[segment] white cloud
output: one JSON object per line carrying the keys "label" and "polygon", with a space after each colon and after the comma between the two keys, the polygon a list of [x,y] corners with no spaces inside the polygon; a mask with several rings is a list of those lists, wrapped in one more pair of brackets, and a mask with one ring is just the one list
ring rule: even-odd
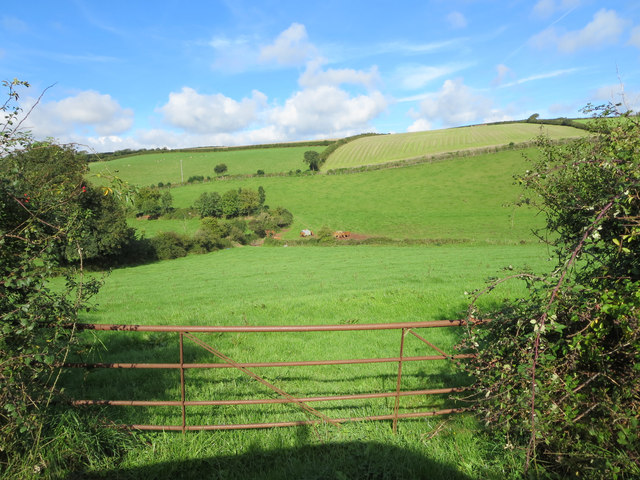
{"label": "white cloud", "polygon": [[439,91],[430,95],[420,103],[419,112],[412,112],[415,120],[408,130],[413,131],[429,124],[437,124],[443,127],[451,127],[483,122],[488,122],[509,119],[507,112],[494,108],[492,100],[476,93],[469,87],[463,84],[461,79],[446,80]]}
{"label": "white cloud", "polygon": [[323,85],[333,85],[337,86],[343,84],[363,85],[367,88],[373,88],[380,80],[378,70],[376,66],[371,67],[369,71],[349,69],[332,69],[322,70],[321,67],[327,60],[320,58],[308,62],[306,71],[299,77],[299,84],[304,87],[311,88]]}
{"label": "white cloud", "polygon": [[580,49],[593,47],[597,48],[605,45],[614,44],[618,41],[623,31],[630,22],[622,18],[613,10],[600,9],[594,16],[592,21],[586,25],[583,29],[564,33],[553,27],[551,27],[532,37],[530,41],[532,45],[541,48],[552,46],[557,46],[558,50],[565,53],[571,53]]}
{"label": "white cloud", "polygon": [[309,42],[305,26],[294,22],[290,27],[281,33],[272,44],[262,47],[260,53],[260,60],[264,62],[275,60],[278,64],[288,66],[293,66],[302,64],[311,57],[315,55],[316,50],[314,46]]}
{"label": "white cloud", "polygon": [[640,49],[640,26],[637,26],[632,29],[630,38],[628,44]]}
{"label": "white cloud", "polygon": [[407,128],[408,133],[409,132],[417,132],[430,130],[432,127],[432,123],[423,118],[419,118],[414,121],[414,123]]}
{"label": "white cloud", "polygon": [[231,132],[243,129],[256,120],[259,109],[266,104],[266,96],[260,92],[253,91],[252,97],[237,101],[221,94],[205,95],[201,94],[189,87],[183,87],[181,91],[170,93],[168,102],[158,110],[163,114],[165,121],[171,125],[192,133],[210,133]]}
{"label": "white cloud", "polygon": [[[70,138],[76,133],[90,134],[94,132],[100,135],[113,135],[121,133],[131,128],[133,121],[133,110],[122,108],[111,96],[93,91],[85,91],[73,96],[57,101],[39,103],[25,122],[25,127],[30,129],[36,137],[57,137],[63,139]],[[35,99],[28,99],[24,102],[27,106],[26,111],[35,103]]]}
{"label": "white cloud", "polygon": [[299,91],[288,99],[282,107],[275,108],[270,115],[270,121],[285,133],[286,138],[303,138],[307,136],[329,136],[350,134],[371,130],[370,121],[386,109],[388,102],[380,92],[373,92],[368,95],[362,95],[350,97],[348,92],[333,86],[326,85]]}
{"label": "white cloud", "polygon": [[466,27],[468,23],[467,20],[463,14],[457,11],[453,11],[447,15],[447,20],[451,27],[458,29]]}

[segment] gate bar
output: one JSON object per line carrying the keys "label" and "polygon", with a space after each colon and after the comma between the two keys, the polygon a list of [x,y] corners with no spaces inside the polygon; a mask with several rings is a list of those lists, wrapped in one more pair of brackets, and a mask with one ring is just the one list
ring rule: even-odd
{"label": "gate bar", "polygon": [[[67,362],[56,366],[71,368],[96,368],[139,369],[178,369],[182,368],[186,369],[201,368],[236,368],[226,363],[188,363],[182,364],[164,363],[79,363]],[[394,363],[400,361],[400,357],[391,357],[387,358],[355,359],[288,362],[254,362],[244,363],[238,362],[238,365],[244,367],[279,367],[302,366],[337,365],[355,364],[376,363]],[[474,354],[458,354],[454,355],[437,355],[404,357],[402,362],[415,361],[445,360],[450,358],[459,359],[472,358]]]}
{"label": "gate bar", "polygon": [[397,426],[399,406],[400,395],[401,381],[403,360],[404,346],[404,342],[407,331],[404,327],[401,331],[401,337],[399,359],[398,366],[397,383],[396,390],[394,411],[393,422],[392,430],[394,434],[397,433]]}
{"label": "gate bar", "polygon": [[182,421],[182,433],[185,434],[186,422],[186,418],[185,395],[185,388],[184,365],[184,354],[183,335],[182,331],[179,335],[180,357],[180,370],[181,392],[181,399]]}
{"label": "gate bar", "polygon": [[[247,429],[254,429],[280,427],[285,427],[320,424],[323,420],[305,420],[303,421],[279,422],[267,423],[216,425],[192,426],[186,426],[186,431],[209,430],[224,430]],[[468,410],[467,408],[454,408],[435,411],[398,414],[396,418],[417,418],[442,415],[457,413],[461,413]],[[332,419],[333,422],[340,423],[363,421],[391,420],[395,418],[395,414],[385,415]],[[178,426],[133,425],[123,425],[118,428],[136,429],[141,430],[180,431],[182,427]]]}
{"label": "gate bar", "polygon": [[[121,406],[179,406],[183,403],[179,401],[157,401],[115,400],[76,400],[71,402],[72,405],[98,405]],[[224,400],[185,401],[184,406],[215,406],[238,405],[271,404],[296,403],[291,400],[284,398],[279,398],[275,399]],[[397,392],[383,392],[379,393],[357,394],[313,397],[295,398],[295,401],[301,401],[307,403],[314,402],[367,399],[396,397]],[[409,396],[434,395],[466,391],[466,387],[454,387],[448,388],[408,391],[400,392],[400,396]]]}
{"label": "gate bar", "polygon": [[91,324],[79,323],[65,325],[69,328],[75,327],[80,330],[121,331],[164,332],[203,333],[230,332],[299,332],[322,331],[345,331],[399,329],[404,328],[424,328],[461,326],[478,323],[465,320],[440,320],[438,321],[406,322],[365,324],[311,325],[251,326],[191,325],[193,326],[177,325],[135,325],[113,324]]}

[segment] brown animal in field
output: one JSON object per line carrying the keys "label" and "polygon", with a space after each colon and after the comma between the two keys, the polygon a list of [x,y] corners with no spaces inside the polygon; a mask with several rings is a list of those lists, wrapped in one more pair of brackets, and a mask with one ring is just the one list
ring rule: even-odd
{"label": "brown animal in field", "polygon": [[351,236],[351,232],[349,231],[337,231],[332,235],[337,239],[345,239],[350,237]]}

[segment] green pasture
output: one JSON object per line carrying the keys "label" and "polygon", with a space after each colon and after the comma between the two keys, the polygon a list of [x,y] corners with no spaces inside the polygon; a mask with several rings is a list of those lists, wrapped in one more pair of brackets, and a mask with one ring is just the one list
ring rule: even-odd
{"label": "green pasture", "polygon": [[163,220],[165,219],[147,220],[140,218],[128,218],[127,222],[129,226],[135,228],[139,236],[146,238],[151,238],[156,236],[160,232],[166,232],[171,231],[192,236],[197,231],[200,226],[200,220],[198,216],[186,216],[182,219]]}
{"label": "green pasture", "polygon": [[[462,240],[467,241],[513,243],[532,241],[531,229],[541,224],[541,219],[530,209],[512,206],[522,192],[520,187],[514,184],[513,175],[524,172],[528,166],[522,154],[535,155],[533,150],[510,151],[458,158],[439,162],[345,175],[322,175],[295,177],[250,178],[197,184],[171,189],[175,207],[190,207],[202,192],[215,191],[222,192],[232,189],[265,187],[267,205],[284,206],[294,214],[294,224],[282,238],[296,238],[301,229],[309,228],[315,231],[326,225],[334,230],[344,230],[371,236],[383,236],[398,239]],[[184,231],[184,220],[167,221],[166,225],[177,231]],[[152,221],[144,225],[150,232],[152,228]]]}
{"label": "green pasture", "polygon": [[322,170],[378,164],[388,162],[443,153],[460,151],[483,147],[508,145],[531,141],[537,136],[543,133],[554,139],[578,137],[588,135],[586,131],[567,126],[541,125],[525,123],[512,123],[514,124],[483,125],[409,133],[363,137],[341,146],[328,158]]}
{"label": "green pasture", "polygon": [[104,162],[94,162],[90,164],[90,180],[100,185],[101,179],[93,175],[105,174],[116,175],[133,185],[142,186],[156,184],[160,182],[176,184],[187,181],[192,176],[216,177],[214,167],[222,162],[228,166],[227,175],[256,174],[257,170],[262,170],[267,174],[308,169],[303,162],[304,152],[310,150],[321,152],[325,147],[299,146],[301,147],[279,147],[256,149],[221,151],[175,151],[157,152],[126,157]]}
{"label": "green pasture", "polygon": [[[226,325],[357,324],[463,318],[470,296],[464,293],[483,288],[487,277],[500,274],[501,267],[528,267],[538,272],[549,268],[548,253],[542,245],[449,245],[412,247],[363,246],[355,247],[243,247],[111,272],[95,301],[95,311],[83,315],[82,321],[104,323]],[[177,474],[215,472],[219,478],[337,478],[377,477],[384,478],[504,478],[505,452],[492,452],[491,443],[481,438],[472,418],[462,415],[400,421],[398,435],[392,435],[390,422],[364,422],[345,425],[219,432],[147,434],[147,443],[129,451],[122,464],[112,470],[104,466],[98,474],[134,478],[155,478],[160,472]],[[399,331],[384,332],[201,334],[197,336],[236,361],[278,361],[383,357],[399,355]],[[388,363],[365,366],[254,368],[254,372],[294,396],[394,391],[398,364]],[[135,400],[179,400],[178,372],[174,370],[96,370],[66,372],[61,380],[67,394],[76,398]],[[176,333],[83,333],[83,361],[127,362],[178,362],[178,341]],[[186,371],[187,400],[274,398],[275,394],[241,373],[228,369]],[[261,422],[310,419],[296,406],[270,405],[264,406],[188,407],[188,424]],[[469,382],[446,361],[405,363],[402,390],[462,385]],[[102,412],[116,422],[180,425],[179,407],[107,407]],[[386,414],[393,411],[393,399],[315,403],[311,406],[333,418]],[[402,398],[399,412],[425,411],[460,404],[442,395]],[[460,336],[457,328],[420,329],[419,334],[448,352]],[[505,298],[523,294],[522,284],[506,282],[481,303],[486,308]],[[185,344],[185,362],[216,362],[213,356],[187,340]],[[405,340],[405,356],[434,354],[434,350],[410,335]]]}

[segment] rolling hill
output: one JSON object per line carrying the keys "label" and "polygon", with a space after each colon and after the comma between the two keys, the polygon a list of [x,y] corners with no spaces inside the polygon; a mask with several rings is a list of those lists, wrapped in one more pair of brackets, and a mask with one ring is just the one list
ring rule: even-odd
{"label": "rolling hill", "polygon": [[589,135],[587,131],[567,126],[553,125],[541,125],[530,123],[507,123],[509,124],[481,125],[431,131],[362,137],[342,146],[331,155],[323,166],[323,170],[377,164],[451,152],[467,151],[480,148],[506,146],[513,143],[515,145],[530,141],[543,132],[552,139],[573,138]]}

